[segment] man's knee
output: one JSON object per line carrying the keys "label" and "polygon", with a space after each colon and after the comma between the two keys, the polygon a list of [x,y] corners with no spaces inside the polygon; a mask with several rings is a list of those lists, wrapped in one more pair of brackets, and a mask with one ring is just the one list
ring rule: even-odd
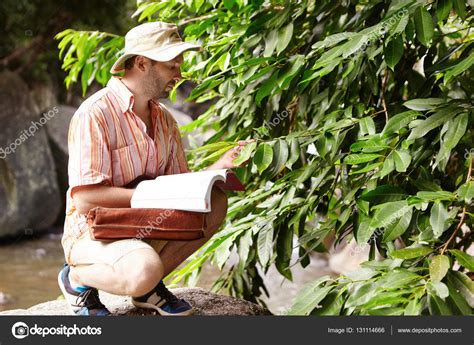
{"label": "man's knee", "polygon": [[140,296],[145,294],[153,289],[163,277],[164,269],[162,262],[158,254],[153,249],[139,249],[132,252],[118,261],[114,267],[121,273],[124,280],[124,289],[129,296]]}

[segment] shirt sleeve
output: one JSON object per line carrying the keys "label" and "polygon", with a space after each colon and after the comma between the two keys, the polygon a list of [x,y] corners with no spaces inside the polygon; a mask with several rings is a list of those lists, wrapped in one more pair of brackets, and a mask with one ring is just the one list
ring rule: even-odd
{"label": "shirt sleeve", "polygon": [[102,111],[98,108],[92,107],[84,111],[80,109],[74,114],[69,127],[68,138],[68,146],[69,156],[68,169],[69,185],[72,193],[75,187],[94,184],[103,184],[112,185],[111,156],[109,142],[106,129],[106,123]]}
{"label": "shirt sleeve", "polygon": [[185,152],[178,125],[177,121],[174,119],[170,113],[166,111],[171,118],[172,122],[171,137],[171,145],[170,156],[166,165],[164,175],[177,174],[191,172],[188,165]]}

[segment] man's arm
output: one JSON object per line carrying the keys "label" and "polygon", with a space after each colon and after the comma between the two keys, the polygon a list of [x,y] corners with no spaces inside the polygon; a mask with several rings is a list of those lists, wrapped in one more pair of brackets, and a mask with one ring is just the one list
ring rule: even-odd
{"label": "man's arm", "polygon": [[73,195],[74,204],[79,213],[83,214],[87,214],[89,210],[97,206],[112,208],[125,208],[130,207],[130,204],[134,189],[131,189],[119,187],[113,187],[98,184],[94,185],[82,186],[76,189]]}

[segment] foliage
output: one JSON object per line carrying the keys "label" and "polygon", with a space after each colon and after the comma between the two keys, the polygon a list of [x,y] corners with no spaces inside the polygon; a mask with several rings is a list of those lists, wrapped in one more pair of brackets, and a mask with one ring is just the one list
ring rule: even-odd
{"label": "foliage", "polygon": [[0,37],[0,69],[6,69],[22,74],[27,82],[33,84],[32,81],[57,80],[61,83],[64,76],[58,63],[53,37],[59,31],[72,26],[91,27],[103,30],[115,30],[122,31],[125,27],[130,25],[130,19],[122,15],[125,9],[130,6],[130,0],[120,0],[99,2],[90,0],[76,0],[64,1],[46,0],[39,2],[24,0],[2,0],[0,4],[0,29],[3,33]]}
{"label": "foliage", "polygon": [[[203,52],[190,52],[184,65],[184,76],[200,82],[188,99],[200,102],[212,99],[216,102],[193,123],[182,127],[183,132],[216,130],[206,145],[189,153],[195,170],[208,165],[237,140],[258,137],[257,144],[243,154],[252,159],[249,166],[235,170],[248,187],[247,192],[231,195],[226,225],[183,268],[172,275],[173,282],[194,279],[205,262],[210,261],[223,268],[234,250],[240,261],[228,266],[214,287],[254,301],[265,291],[262,276],[273,264],[286,279],[292,279],[291,267],[296,264],[308,266],[311,252],[324,250],[323,241],[334,233],[337,243],[355,238],[360,246],[370,247],[368,260],[360,272],[336,278],[323,277],[303,288],[289,314],[472,314],[474,288],[466,273],[472,269],[474,258],[465,252],[472,241],[474,182],[472,178],[473,120],[473,35],[469,30],[473,21],[472,6],[461,0],[417,1],[403,0],[347,1],[170,0],[140,3],[135,14],[140,21],[161,20],[177,22],[188,40],[199,40],[205,48]],[[85,55],[97,63],[91,71],[76,64],[77,55],[71,54],[64,62],[76,75],[82,69],[86,86],[108,69],[104,51],[118,48],[102,41]],[[63,47],[81,32],[70,31],[60,36]],[[299,253],[296,262],[291,258],[294,249]]]}

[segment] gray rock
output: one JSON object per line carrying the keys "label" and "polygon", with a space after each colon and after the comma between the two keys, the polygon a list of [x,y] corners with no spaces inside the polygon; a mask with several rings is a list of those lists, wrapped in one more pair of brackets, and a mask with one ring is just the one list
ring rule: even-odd
{"label": "gray rock", "polygon": [[[64,210],[66,206],[65,203],[65,197],[68,187],[68,170],[67,172],[68,164],[68,133],[70,121],[76,110],[75,107],[64,105],[57,106],[58,114],[47,123],[46,127],[50,146],[55,165],[59,191],[61,196],[61,209]],[[62,226],[64,223],[64,211],[56,222],[56,226]]]}
{"label": "gray rock", "polygon": [[48,142],[44,125],[48,120],[56,115],[54,107],[42,114],[36,112],[39,106],[35,104],[26,84],[18,75],[7,71],[0,74],[0,121],[2,125],[0,129],[0,210],[0,237],[9,235],[26,234],[31,233],[31,229],[39,230],[48,228],[54,223],[60,211],[60,196],[57,183],[54,162]]}
{"label": "gray rock", "polygon": [[34,113],[39,114],[52,108],[58,104],[52,80],[48,78],[40,82],[35,82],[30,85],[30,89],[29,93],[33,101],[33,107]]}
{"label": "gray rock", "polygon": [[[200,288],[181,288],[173,290],[177,297],[182,298],[189,302],[194,308],[194,315],[218,316],[243,315],[272,315],[268,310],[258,305],[244,300],[218,294],[212,293]],[[156,315],[156,312],[145,309],[138,309],[131,304],[130,297],[118,296],[101,292],[100,295],[101,300],[107,307],[113,315]],[[39,304],[28,309],[19,309],[0,312],[0,315],[70,315],[65,300],[56,300]]]}
{"label": "gray rock", "polygon": [[67,156],[68,154],[68,135],[69,125],[72,118],[76,110],[76,108],[66,105],[58,105],[57,107],[58,111],[57,115],[49,121],[46,126],[47,131],[49,139],[60,149],[61,153]]}

